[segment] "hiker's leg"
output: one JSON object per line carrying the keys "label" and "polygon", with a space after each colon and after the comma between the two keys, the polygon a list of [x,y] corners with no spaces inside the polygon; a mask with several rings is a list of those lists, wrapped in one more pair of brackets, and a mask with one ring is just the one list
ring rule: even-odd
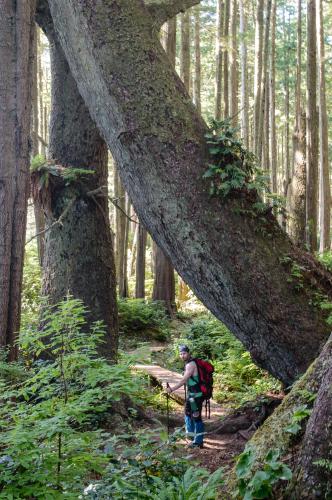
{"label": "hiker's leg", "polygon": [[195,435],[193,443],[197,445],[199,445],[203,444],[204,436],[204,424],[201,417],[195,419],[195,416],[194,418],[194,423]]}
{"label": "hiker's leg", "polygon": [[192,418],[191,409],[189,401],[187,399],[185,406],[185,421],[186,433],[189,434],[187,437],[192,440],[194,439],[195,428],[194,421]]}
{"label": "hiker's leg", "polygon": [[204,434],[204,422],[203,424],[201,413],[202,415],[202,407],[203,401],[199,399],[196,400],[197,406],[197,411],[193,412],[193,416],[195,432],[194,442],[193,443],[197,445],[201,445],[203,444]]}

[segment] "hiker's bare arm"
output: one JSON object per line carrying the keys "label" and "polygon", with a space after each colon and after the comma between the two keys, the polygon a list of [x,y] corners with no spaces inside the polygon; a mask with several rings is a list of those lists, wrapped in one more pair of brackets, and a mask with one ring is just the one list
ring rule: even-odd
{"label": "hiker's bare arm", "polygon": [[191,362],[186,365],[186,366],[184,375],[178,383],[172,387],[168,386],[166,390],[169,393],[173,392],[185,384],[190,377],[194,375],[195,369],[195,363]]}

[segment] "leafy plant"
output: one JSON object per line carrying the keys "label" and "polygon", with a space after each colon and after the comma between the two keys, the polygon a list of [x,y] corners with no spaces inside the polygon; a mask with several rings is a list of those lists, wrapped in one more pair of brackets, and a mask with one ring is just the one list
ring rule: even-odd
{"label": "leafy plant", "polygon": [[41,302],[40,294],[41,286],[41,269],[39,264],[36,245],[31,244],[26,247],[23,275],[22,298],[21,329],[26,330],[30,327],[35,326],[36,328]]}
{"label": "leafy plant", "polygon": [[311,410],[310,409],[309,410],[307,405],[302,405],[297,408],[293,414],[291,419],[291,423],[287,426],[285,430],[286,432],[294,435],[298,434],[301,430],[302,426],[300,425],[300,421],[301,422],[305,419],[311,414]]}
{"label": "leafy plant", "polygon": [[169,332],[169,321],[166,315],[164,305],[157,301],[146,301],[143,299],[121,299],[118,301],[119,323],[120,333],[124,336],[139,334],[144,332],[145,336],[149,336],[158,340],[165,340]]}
{"label": "leafy plant", "polygon": [[238,129],[231,126],[231,119],[220,121],[210,119],[210,131],[205,136],[211,158],[211,162],[207,165],[207,169],[202,177],[210,181],[210,187],[209,191],[211,195],[225,198],[231,194],[238,194],[242,192],[256,192],[266,199],[267,203],[254,197],[251,209],[239,209],[250,215],[261,215],[268,211],[271,207],[280,212],[284,212],[285,201],[283,197],[270,192],[269,185],[269,177],[262,169],[258,168],[255,155],[245,149],[241,140],[237,138],[237,133]]}
{"label": "leafy plant", "polygon": [[270,498],[272,493],[273,485],[280,480],[290,480],[292,476],[291,470],[279,460],[279,450],[269,450],[265,457],[262,467],[258,470],[254,470],[255,461],[256,459],[255,452],[253,448],[248,447],[239,457],[236,464],[237,486],[238,488],[236,493],[242,500],[263,499]]}
{"label": "leafy plant", "polygon": [[3,370],[0,382],[2,403],[0,409],[0,497],[9,498],[76,498],[91,474],[102,474],[108,462],[108,455],[103,448],[105,434],[97,427],[110,416],[114,428],[114,409],[125,396],[139,402],[142,388],[132,375],[128,365],[111,365],[97,355],[97,348],[104,334],[103,325],[98,321],[87,331],[85,319],[85,309],[80,301],[69,298],[53,308],[47,309],[43,316],[43,331],[34,330],[22,334],[21,347],[28,362],[23,380],[19,378],[14,385]]}
{"label": "leafy plant", "polygon": [[167,500],[177,499],[192,500],[216,499],[217,489],[221,484],[221,468],[211,475],[204,469],[197,467],[189,467],[189,459],[177,456],[175,443],[177,439],[177,435],[169,442],[166,433],[157,431],[151,432],[144,430],[136,436],[137,442],[129,447],[123,444],[122,439],[132,440],[132,434],[120,436],[107,445],[112,455],[105,477],[101,481],[90,484],[85,491],[85,495],[96,500],[109,499],[137,499],[148,500],[161,498]]}

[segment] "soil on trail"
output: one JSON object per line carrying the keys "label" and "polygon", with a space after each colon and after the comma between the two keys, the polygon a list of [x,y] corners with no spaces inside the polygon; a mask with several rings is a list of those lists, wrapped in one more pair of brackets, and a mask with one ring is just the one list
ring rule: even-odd
{"label": "soil on trail", "polygon": [[[201,466],[213,472],[221,466],[226,470],[233,466],[235,458],[243,451],[247,441],[254,432],[254,430],[247,432],[242,431],[231,433],[213,433],[213,429],[218,429],[222,417],[212,416],[210,420],[205,418],[203,412],[203,419],[205,426],[205,431],[209,433],[204,437],[204,448],[187,449],[187,443],[183,441],[183,455],[191,455],[194,459],[198,461]],[[171,421],[176,418],[177,424],[171,426],[171,432],[177,427],[182,427],[184,418],[183,415],[183,408],[179,405],[178,411],[171,413]]]}

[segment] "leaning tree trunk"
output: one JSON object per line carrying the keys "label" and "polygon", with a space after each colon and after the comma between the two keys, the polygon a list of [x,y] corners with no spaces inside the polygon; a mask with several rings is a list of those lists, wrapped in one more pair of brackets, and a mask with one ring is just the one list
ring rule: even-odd
{"label": "leaning tree trunk", "polygon": [[[201,179],[209,160],[205,140],[207,128],[170,64],[153,28],[157,24],[139,0],[120,0],[115,3],[104,0],[97,0],[92,7],[88,0],[50,0],[52,15],[81,93],[116,159],[124,183],[139,217],[158,244],[171,258],[177,270],[207,307],[228,326],[250,351],[255,361],[288,384],[307,368],[327,338],[329,328],[317,300],[317,291],[331,296],[331,275],[309,255],[297,250],[272,216],[267,214],[266,222],[259,222],[250,216],[250,202],[244,194],[221,199],[209,195],[209,186]],[[291,273],[301,265],[302,274],[300,280]]]}
{"label": "leaning tree trunk", "polygon": [[27,208],[27,202],[29,191],[29,136],[30,130],[32,61],[34,28],[33,23],[34,2],[14,2],[10,0],[3,0],[0,4],[0,53],[1,73],[0,96],[0,240],[0,281],[1,285],[0,300],[0,347],[10,347],[9,358],[14,359],[17,353],[15,341],[20,324],[21,294],[24,248]]}
{"label": "leaning tree trunk", "polygon": [[[98,320],[103,320],[106,327],[105,343],[101,345],[100,352],[108,358],[115,357],[117,346],[117,315],[114,258],[108,216],[107,179],[107,145],[101,137],[80,95],[54,30],[47,3],[41,0],[38,5],[37,19],[50,41],[52,73],[52,108],[50,128],[49,164],[59,163],[63,168],[64,173],[72,168],[85,169],[92,173],[72,181],[49,175],[49,187],[39,192],[39,197],[43,203],[46,216],[46,227],[50,228],[45,235],[45,253],[43,275],[43,292],[51,304],[56,304],[68,294],[82,300],[89,312],[87,318],[89,323]],[[62,223],[55,223],[60,217]]]}

